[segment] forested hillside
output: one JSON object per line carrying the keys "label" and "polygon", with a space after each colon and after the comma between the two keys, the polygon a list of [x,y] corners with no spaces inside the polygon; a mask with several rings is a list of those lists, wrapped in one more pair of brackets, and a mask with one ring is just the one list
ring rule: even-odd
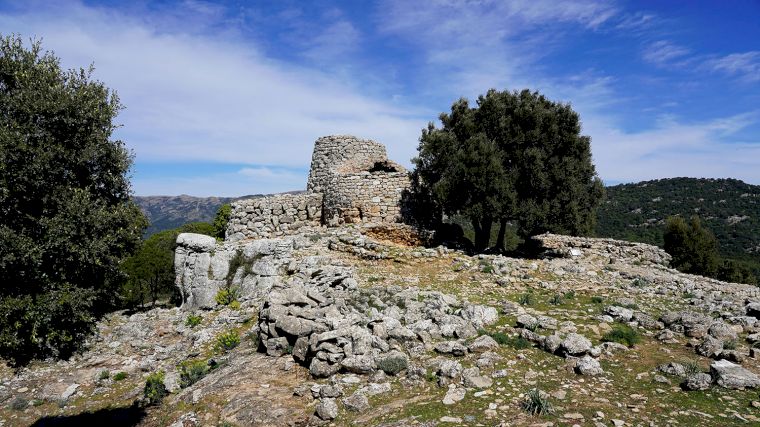
{"label": "forested hillside", "polygon": [[687,218],[697,214],[706,226],[715,234],[720,245],[720,252],[723,257],[751,262],[760,264],[760,186],[751,185],[735,179],[716,179],[672,178],[606,187],[607,197],[598,210],[597,236],[656,244],[662,247],[664,219],[672,215],[680,215]]}

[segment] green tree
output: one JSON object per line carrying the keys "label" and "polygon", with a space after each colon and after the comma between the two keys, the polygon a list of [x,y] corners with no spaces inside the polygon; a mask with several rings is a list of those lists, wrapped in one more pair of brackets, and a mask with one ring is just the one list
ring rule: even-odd
{"label": "green tree", "polygon": [[219,207],[213,221],[214,233],[214,237],[221,239],[224,239],[226,233],[227,225],[229,221],[231,213],[231,204],[227,203]]}
{"label": "green tree", "polygon": [[671,266],[683,272],[711,277],[716,277],[720,260],[718,253],[718,244],[716,239],[709,229],[703,227],[699,217],[693,215],[688,223],[678,216],[673,216],[666,220],[665,229],[663,237],[665,251],[672,256]]}
{"label": "green tree", "polygon": [[114,291],[123,278],[119,264],[138,244],[146,222],[138,207],[130,200],[131,190],[127,175],[133,159],[121,141],[110,139],[115,128],[113,121],[121,107],[117,96],[103,84],[91,78],[92,69],[62,71],[59,60],[52,53],[42,53],[40,44],[34,41],[27,50],[19,37],[0,37],[0,278],[0,356],[17,365],[42,357],[68,357],[82,345],[98,317],[112,306]]}
{"label": "green tree", "polygon": [[154,306],[159,298],[170,296],[177,297],[175,286],[174,256],[177,237],[180,233],[193,233],[214,236],[216,231],[212,224],[204,222],[196,222],[183,225],[175,229],[163,231],[152,235],[144,241],[137,252],[125,260],[121,267],[127,273],[127,279],[123,284],[120,294],[124,305],[131,308],[142,307],[150,301]]}
{"label": "green tree", "polygon": [[420,214],[428,214],[427,223],[439,222],[442,215],[463,215],[469,218],[475,230],[475,250],[482,251],[488,245],[493,222],[500,223],[496,246],[503,247],[506,227],[510,221],[516,223],[518,232],[523,238],[545,232],[585,235],[593,231],[596,208],[603,196],[603,186],[591,161],[590,138],[580,134],[579,116],[569,105],[550,101],[538,93],[525,90],[518,92],[490,90],[478,98],[476,107],[471,108],[467,100],[461,99],[454,103],[449,114],[441,114],[442,128],[437,128],[431,123],[423,130],[412,176],[412,190],[415,210]]}

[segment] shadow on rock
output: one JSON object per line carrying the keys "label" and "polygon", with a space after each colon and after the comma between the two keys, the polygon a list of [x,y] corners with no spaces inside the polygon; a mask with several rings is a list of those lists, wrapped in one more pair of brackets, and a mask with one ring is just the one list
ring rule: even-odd
{"label": "shadow on rock", "polygon": [[135,404],[128,407],[102,409],[98,411],[66,416],[49,416],[40,419],[31,426],[35,427],[86,426],[130,427],[139,424],[142,419],[147,415],[145,409]]}

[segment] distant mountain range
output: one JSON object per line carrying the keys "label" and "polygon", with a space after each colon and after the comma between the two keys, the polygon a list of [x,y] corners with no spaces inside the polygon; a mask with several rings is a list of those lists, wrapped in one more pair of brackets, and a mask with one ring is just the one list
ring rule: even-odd
{"label": "distant mountain range", "polygon": [[[165,230],[172,229],[189,222],[212,221],[220,205],[242,199],[264,197],[263,193],[238,197],[197,197],[185,195],[175,196],[135,196],[134,200],[143,211],[151,224],[146,231],[146,236]],[[300,193],[301,191],[287,192],[293,194]]]}

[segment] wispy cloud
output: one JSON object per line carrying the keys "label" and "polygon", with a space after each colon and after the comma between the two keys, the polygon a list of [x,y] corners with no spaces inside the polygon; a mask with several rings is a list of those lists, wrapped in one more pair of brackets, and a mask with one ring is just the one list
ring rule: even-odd
{"label": "wispy cloud", "polygon": [[760,51],[751,51],[742,53],[735,53],[707,60],[704,66],[713,71],[725,73],[731,76],[735,76],[747,82],[755,82],[760,81]]}
{"label": "wispy cloud", "polygon": [[666,40],[661,40],[650,44],[643,52],[642,57],[645,61],[658,65],[674,65],[674,62],[679,61],[682,65],[685,61],[684,60],[691,52],[690,50]]}

